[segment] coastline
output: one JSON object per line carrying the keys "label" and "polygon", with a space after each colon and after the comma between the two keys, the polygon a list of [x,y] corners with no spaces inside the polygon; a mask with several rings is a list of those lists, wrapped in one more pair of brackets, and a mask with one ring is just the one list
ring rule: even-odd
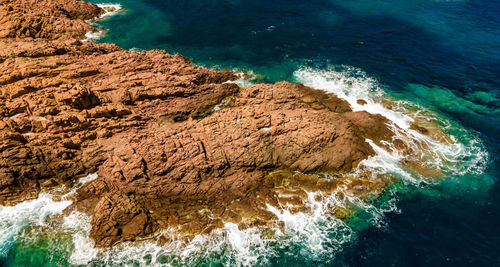
{"label": "coastline", "polygon": [[[378,197],[390,183],[391,179],[370,174],[352,176],[363,161],[387,150],[395,135],[386,117],[367,113],[357,99],[348,102],[334,95],[300,85],[283,82],[271,85],[255,85],[244,89],[226,82],[237,78],[233,72],[226,70],[209,70],[193,66],[190,60],[161,51],[128,52],[109,44],[64,44],[70,40],[38,40],[27,40],[35,49],[38,41],[71,51],[61,58],[58,50],[45,52],[45,57],[55,57],[71,67],[67,71],[56,68],[60,81],[48,77],[48,86],[18,92],[14,85],[3,92],[5,102],[23,98],[29,103],[21,108],[3,111],[10,119],[0,129],[15,146],[30,147],[31,143],[42,143],[43,147],[63,145],[54,150],[56,166],[62,162],[72,170],[64,177],[38,182],[28,190],[38,190],[72,184],[74,178],[98,171],[99,177],[77,191],[76,200],[65,213],[77,210],[93,215],[91,235],[98,247],[110,247],[124,241],[132,241],[150,237],[168,229],[180,226],[179,232],[191,238],[197,234],[208,234],[222,228],[233,227],[243,230],[259,226],[278,228],[283,219],[276,207],[295,206],[295,213],[309,213],[305,200],[310,198],[307,192],[320,192],[327,195],[342,187],[344,194],[361,199]],[[52,106],[33,98],[34,92],[55,94],[57,105],[64,105],[57,115],[54,110],[36,115],[37,110]],[[400,128],[400,151],[407,150],[413,136],[406,136],[411,126],[395,124]],[[418,133],[431,139],[432,125],[416,127]],[[2,80],[2,85],[8,85],[31,78],[21,73],[21,79],[9,78]],[[206,117],[198,118],[225,100],[229,100],[226,108],[216,110]],[[78,132],[80,127],[91,132],[76,139],[63,134]],[[78,69],[95,60],[101,65],[95,69]],[[337,210],[336,218],[348,218],[348,212]],[[83,57],[87,61],[77,62],[70,53]],[[340,151],[349,151],[338,158],[328,158]],[[38,176],[35,180],[43,180],[53,173]],[[81,166],[71,166],[74,161],[86,162]],[[30,62],[27,67],[37,67],[40,62]],[[25,54],[36,53],[27,46]],[[75,83],[79,85],[64,88],[65,84]],[[289,143],[298,143],[298,147],[290,147]],[[25,179],[29,181],[32,174],[27,173]],[[126,208],[112,210],[115,205]],[[8,166],[6,173],[17,166]],[[64,121],[70,121],[72,125],[64,125]],[[220,136],[210,136],[215,131]],[[131,78],[122,82],[121,77]],[[152,83],[151,78],[161,81]],[[166,221],[157,217],[168,217]]]}
{"label": "coastline", "polygon": [[[336,129],[327,130],[326,123],[336,121],[345,127],[367,127],[363,124],[383,124],[385,118],[366,114],[352,114],[357,121],[359,116],[366,120],[360,124],[338,115],[351,110],[347,103],[333,96],[299,85],[284,83],[273,85],[257,85],[243,89],[225,81],[238,79],[230,70],[210,70],[196,67],[179,55],[171,56],[162,51],[148,51],[137,54],[119,49],[110,44],[75,43],[79,49],[94,51],[95,47],[104,50],[101,55],[89,54],[88,59],[94,61],[99,57],[115,66],[122,63],[114,61],[122,56],[149,74],[132,73],[130,68],[123,70],[108,67],[86,68],[61,75],[63,79],[77,80],[83,84],[69,87],[63,94],[57,92],[67,81],[56,77],[55,81],[46,81],[57,86],[34,91],[55,94],[55,104],[66,103],[67,115],[59,108],[48,113],[24,115],[17,110],[6,111],[11,119],[2,129],[21,133],[23,146],[11,147],[17,155],[19,149],[39,149],[29,147],[30,142],[51,144],[51,139],[57,139],[53,160],[56,165],[63,161],[69,168],[64,173],[26,174],[24,184],[49,176],[61,177],[33,184],[29,190],[21,187],[18,192],[37,192],[43,187],[51,188],[61,184],[70,185],[72,176],[82,176],[99,169],[99,178],[77,192],[76,203],[67,212],[76,209],[93,214],[93,228],[91,234],[97,245],[107,247],[121,239],[130,240],[149,235],[166,226],[180,224],[201,232],[220,227],[220,219],[206,221],[200,226],[193,225],[171,213],[177,209],[156,210],[155,213],[167,212],[161,217],[172,218],[168,222],[153,218],[147,206],[154,209],[160,203],[184,202],[185,210],[207,208],[225,220],[248,226],[264,224],[274,216],[264,209],[250,205],[253,201],[277,203],[269,180],[264,169],[286,169],[309,172],[348,172],[373,151],[358,133],[350,131],[343,133]],[[294,148],[287,145],[288,136],[297,136],[296,130],[322,128],[312,140],[302,139],[306,148]],[[115,79],[99,81],[99,77],[109,79],[109,70],[116,70],[119,77],[126,73],[133,79],[120,89],[109,89]],[[333,158],[329,163],[316,159],[339,145],[348,144],[344,158]],[[269,109],[262,99],[284,106],[286,111],[295,100],[288,97],[290,93],[297,95],[299,109],[293,108],[287,113],[275,108]],[[185,73],[179,77],[162,74],[150,74],[150,66],[143,65],[145,55],[156,73],[157,69]],[[218,110],[200,120],[195,119],[228,98],[232,98],[227,108]],[[375,141],[393,135],[383,126],[379,132],[364,131]],[[152,83],[158,88],[147,88],[147,80],[136,81],[140,74],[148,78],[153,75],[164,81]],[[10,93],[7,86],[4,95],[17,99],[21,96],[31,102],[32,92]],[[326,120],[304,109],[309,107],[313,110],[331,110],[331,118]],[[224,211],[232,201],[247,196],[246,205],[234,207],[235,211]],[[318,152],[303,160],[297,160],[311,145]],[[125,208],[113,215],[107,206],[115,202]],[[72,138],[63,133],[75,128],[87,131]],[[210,136],[210,132],[219,131],[221,123],[231,127],[219,136]],[[23,128],[23,124],[32,124],[33,119],[43,123],[31,129]],[[98,232],[109,228],[108,221],[116,221],[113,232]],[[270,88],[276,92],[276,100],[264,96]],[[103,11],[96,6],[88,4],[95,14],[102,16]],[[325,137],[332,143],[323,148],[325,131],[333,137]],[[225,180],[219,189],[212,187],[221,177]],[[9,193],[6,204],[16,199],[16,193]],[[165,144],[159,152],[149,144]],[[247,124],[234,125],[231,121],[247,120]],[[20,164],[18,168],[41,168],[41,165],[24,166]],[[80,57],[70,64],[86,64]],[[26,110],[41,110],[46,108],[26,106]],[[250,222],[240,216],[244,213],[253,218]],[[124,136],[128,139],[131,147],[123,146]],[[162,150],[172,154],[161,160]],[[71,54],[64,54],[65,60],[73,61]],[[246,159],[239,156],[244,149],[248,155]],[[12,173],[10,182],[11,186],[17,181]],[[165,87],[165,81],[178,80],[170,83],[172,87]],[[228,140],[233,148],[230,152],[226,149]],[[60,129],[57,120],[72,122],[62,124]],[[81,31],[74,34],[79,38],[85,33]],[[199,203],[188,209],[192,200]],[[295,116],[284,122],[281,117]],[[250,113],[244,111],[249,107],[256,111]],[[11,162],[5,172],[12,172]],[[161,190],[155,195],[150,195],[153,190]],[[149,134],[151,141],[142,140]],[[240,140],[235,134],[246,137]],[[254,193],[257,198],[247,198]],[[33,157],[30,152],[24,157]],[[131,227],[130,232],[122,231]]]}

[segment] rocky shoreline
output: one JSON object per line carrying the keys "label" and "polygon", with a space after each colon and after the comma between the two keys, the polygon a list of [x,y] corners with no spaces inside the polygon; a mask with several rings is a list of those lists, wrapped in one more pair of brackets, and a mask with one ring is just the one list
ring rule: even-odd
{"label": "rocky shoreline", "polygon": [[[345,176],[363,160],[376,154],[366,138],[381,146],[386,142],[393,142],[394,134],[383,116],[353,111],[347,102],[331,94],[294,83],[258,84],[244,89],[233,83],[238,77],[233,71],[201,68],[182,56],[155,50],[138,53],[126,51],[112,44],[99,44],[81,41],[87,32],[98,30],[84,22],[102,15],[104,11],[95,5],[75,0],[0,0],[0,204],[7,205],[35,197],[42,190],[63,185],[70,187],[77,178],[97,171],[98,178],[78,190],[73,205],[65,211],[80,210],[93,217],[90,235],[97,247],[109,247],[119,241],[134,240],[154,235],[164,229],[175,227],[188,235],[211,232],[226,222],[236,223],[242,228],[263,225],[280,225],[275,215],[265,209],[267,204],[305,209],[302,200],[306,191],[332,192],[340,186],[363,199],[381,194],[392,178],[384,176],[374,178],[369,175]],[[399,147],[402,151],[410,149],[399,139]],[[335,211],[336,217],[346,217],[345,212]],[[426,133],[427,129],[420,126],[419,131]]]}

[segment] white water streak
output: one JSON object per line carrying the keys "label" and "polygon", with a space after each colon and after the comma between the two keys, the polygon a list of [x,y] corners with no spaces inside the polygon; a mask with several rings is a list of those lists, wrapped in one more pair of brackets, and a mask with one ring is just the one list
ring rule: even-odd
{"label": "white water streak", "polygon": [[[105,11],[102,15],[97,18],[91,20],[85,21],[89,24],[95,26],[97,21],[102,20],[115,15],[122,11],[123,9],[121,5],[120,4],[102,3],[100,4],[95,4],[99,7]],[[105,30],[97,30],[99,31],[92,32],[90,31],[85,34],[86,39],[82,40],[83,41],[95,41],[101,38],[105,35]]]}

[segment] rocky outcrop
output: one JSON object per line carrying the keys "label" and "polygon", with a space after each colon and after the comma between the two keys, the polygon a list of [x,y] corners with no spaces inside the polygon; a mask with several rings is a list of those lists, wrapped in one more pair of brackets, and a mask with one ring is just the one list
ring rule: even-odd
{"label": "rocky outcrop", "polygon": [[[176,225],[172,218],[179,217],[176,203],[182,203],[195,209],[208,209],[214,217],[239,223],[245,220],[240,214],[234,218],[226,214],[228,205],[236,199],[245,198],[246,202],[275,201],[273,191],[275,184],[265,177],[270,170],[283,169],[308,173],[346,173],[356,166],[360,161],[375,153],[364,139],[368,138],[376,141],[385,140],[391,137],[392,133],[384,127],[387,120],[379,115],[351,112],[349,105],[336,97],[301,85],[283,82],[272,85],[256,85],[242,90],[227,107],[203,119],[180,122],[161,121],[149,131],[122,137],[121,144],[99,168],[99,179],[79,189],[77,203],[82,203],[81,207],[92,207],[110,192],[131,197],[148,209],[155,221],[164,227]],[[250,213],[248,217],[266,216],[264,209],[258,209]],[[271,198],[258,200],[258,194]],[[215,222],[206,222],[205,227]]]}
{"label": "rocky outcrop", "polygon": [[[99,178],[80,188],[71,209],[78,209],[93,216],[91,236],[99,247],[108,247],[119,241],[146,237],[168,227],[179,227],[186,233],[206,233],[228,221],[237,223],[242,227],[267,224],[277,218],[265,209],[266,202],[276,205],[291,202],[280,196],[280,192],[294,192],[299,199],[292,202],[297,204],[304,192],[290,185],[307,184],[310,190],[331,190],[341,185],[351,192],[366,196],[371,192],[380,192],[388,184],[386,178],[353,177],[333,179],[336,174],[347,173],[375,152],[365,140],[370,139],[379,144],[394,137],[384,117],[363,112],[353,112],[348,103],[331,94],[294,83],[259,84],[243,89],[230,81],[239,78],[231,71],[197,67],[184,57],[156,50],[137,53],[126,51],[112,44],[97,44],[81,41],[87,31],[95,31],[84,21],[100,15],[103,11],[94,5],[74,0],[0,0],[0,203],[6,204],[36,196],[40,190],[65,184],[71,185],[75,178],[97,171]],[[297,173],[310,173],[314,179],[297,178]],[[324,179],[316,174],[329,174],[331,179]],[[282,178],[270,174],[279,169]]]}
{"label": "rocky outcrop", "polygon": [[92,4],[77,0],[67,1],[50,0],[46,1],[30,0],[2,0],[0,8],[0,38],[38,38],[53,39],[73,37],[78,37],[85,33],[94,29],[84,21],[95,18],[102,14],[103,10]]}
{"label": "rocky outcrop", "polygon": [[103,246],[110,246],[121,240],[133,239],[139,236],[146,236],[152,234],[156,227],[156,223],[152,221],[147,210],[134,200],[126,195],[112,194],[108,196],[102,197],[95,207],[93,217],[92,224],[99,227],[93,227],[90,233],[91,237],[98,241],[98,245]]}
{"label": "rocky outcrop", "polygon": [[[5,12],[0,25],[0,32],[10,32],[0,37],[0,154],[0,202],[8,202],[34,196],[43,187],[69,183],[77,176],[96,171],[97,166],[107,159],[106,153],[115,149],[104,140],[118,133],[133,129],[139,131],[160,117],[181,120],[197,116],[239,90],[236,85],[222,83],[235,77],[232,72],[225,70],[211,70],[195,67],[190,61],[179,55],[170,55],[162,51],[150,51],[142,53],[130,53],[112,45],[79,41],[87,31],[94,29],[83,21],[99,15],[102,11],[94,5],[78,1],[1,1],[1,10]],[[41,34],[27,36],[24,29],[37,28]],[[38,19],[43,22],[37,26],[32,24]]]}

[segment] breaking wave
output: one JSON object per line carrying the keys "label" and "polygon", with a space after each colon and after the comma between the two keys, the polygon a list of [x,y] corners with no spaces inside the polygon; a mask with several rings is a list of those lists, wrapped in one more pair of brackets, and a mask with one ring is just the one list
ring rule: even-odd
{"label": "breaking wave", "polygon": [[[97,18],[87,21],[90,25],[97,27],[99,25],[95,24],[99,21],[115,15],[123,11],[123,7],[119,4],[115,4],[104,3],[100,4],[95,4],[99,7],[104,10],[104,13],[102,14]],[[86,33],[85,36],[86,37],[83,41],[96,41],[105,36],[106,30],[101,29],[97,29],[99,30],[93,32],[91,31]]]}
{"label": "breaking wave", "polygon": [[[389,125],[395,134],[394,139],[400,139],[410,146],[415,153],[414,157],[419,158],[436,170],[442,171],[445,176],[472,174],[482,174],[488,161],[488,154],[482,141],[474,132],[467,130],[456,122],[446,119],[444,115],[432,113],[423,107],[404,100],[396,100],[386,93],[380,84],[361,70],[347,66],[338,66],[323,70],[305,67],[301,68],[294,73],[294,79],[308,86],[335,94],[349,103],[354,111],[366,111],[373,114],[379,114],[387,118],[391,121]],[[426,181],[415,177],[398,164],[405,156],[389,143],[385,143],[389,149],[382,148],[368,140],[378,155],[368,159],[361,163],[361,167],[365,166],[374,169],[379,169],[383,172],[388,173],[396,172],[413,181]],[[416,130],[411,128],[412,123],[420,123],[436,128],[446,134],[450,138],[445,142],[425,135]],[[365,102],[361,104],[357,101],[361,99]]]}

